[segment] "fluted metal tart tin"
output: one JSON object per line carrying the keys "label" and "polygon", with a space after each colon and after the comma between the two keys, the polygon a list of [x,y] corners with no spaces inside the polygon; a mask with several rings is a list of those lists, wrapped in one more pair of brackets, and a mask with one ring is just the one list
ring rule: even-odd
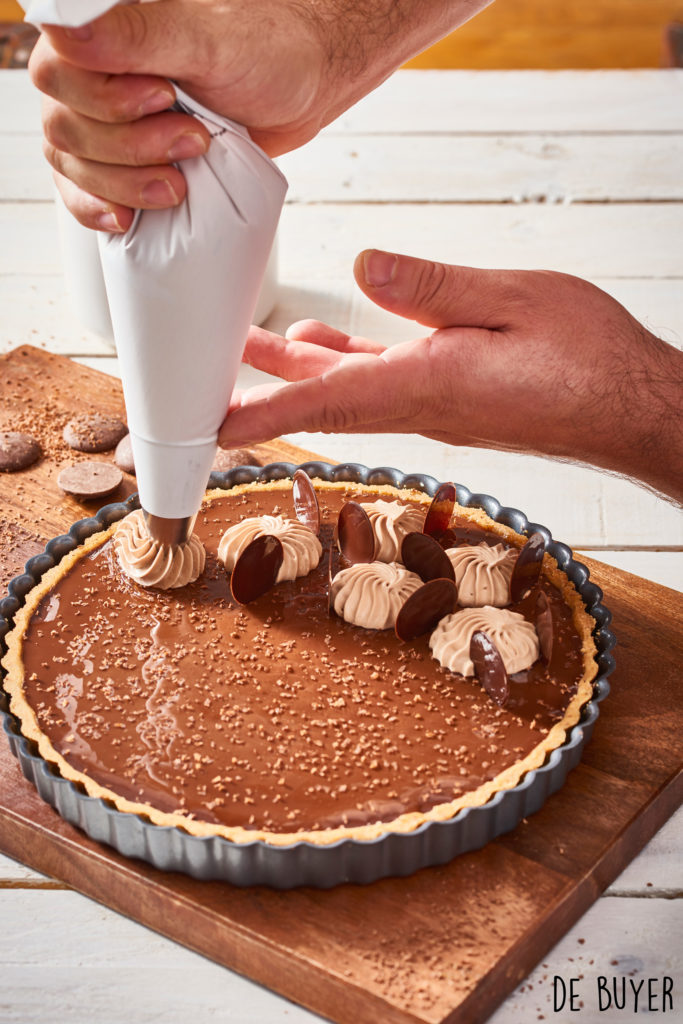
{"label": "fluted metal tart tin", "polygon": [[[570,547],[553,539],[547,527],[530,522],[520,510],[502,506],[495,498],[456,485],[457,500],[461,506],[481,508],[493,519],[524,535],[539,531],[545,539],[546,548],[577,589],[596,624],[594,638],[597,649],[598,674],[593,685],[593,698],[584,706],[581,718],[540,768],[529,771],[515,787],[497,792],[487,804],[462,810],[449,820],[428,822],[409,833],[389,833],[368,841],[345,839],[326,846],[303,841],[277,847],[260,840],[239,845],[219,836],[198,837],[178,827],[157,826],[143,816],[120,812],[110,801],[89,796],[78,784],[61,777],[54,766],[37,754],[34,744],[22,736],[18,720],[10,713],[7,695],[0,689],[0,715],[7,738],[25,776],[33,783],[40,795],[67,821],[81,828],[93,839],[109,845],[128,857],[141,859],[162,870],[180,871],[201,879],[220,879],[239,886],[266,885],[282,890],[305,885],[327,889],[343,883],[369,883],[388,876],[406,876],[428,866],[446,863],[464,852],[480,848],[541,808],[548,797],[562,787],[569,772],[579,761],[599,714],[598,704],[610,692],[607,680],[615,665],[611,652],[616,642],[609,628],[612,616],[602,603],[602,592],[589,578],[589,570],[573,557]],[[424,474],[404,474],[393,468],[370,468],[354,463],[336,465],[310,461],[299,466],[279,462],[262,467],[246,466],[211,475],[208,486],[228,489],[236,484],[290,478],[298,467],[323,480],[412,488],[433,496],[440,482]],[[9,595],[0,601],[0,646],[13,623],[13,617],[41,576],[84,540],[139,507],[136,494],[124,502],[106,505],[96,515],[74,523],[68,533],[50,540],[44,552],[27,561],[24,573],[9,582]]]}

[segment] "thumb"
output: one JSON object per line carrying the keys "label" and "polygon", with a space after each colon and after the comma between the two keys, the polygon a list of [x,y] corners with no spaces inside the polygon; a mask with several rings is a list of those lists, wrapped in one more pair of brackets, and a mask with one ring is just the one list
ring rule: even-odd
{"label": "thumb", "polygon": [[464,327],[498,329],[510,327],[514,307],[520,297],[522,272],[478,269],[450,265],[377,250],[365,250],[355,259],[354,272],[357,283],[366,295],[378,305],[396,314],[433,328]]}
{"label": "thumb", "polygon": [[190,77],[206,65],[210,56],[201,49],[213,37],[202,30],[207,5],[190,3],[186,0],[170,3],[165,0],[152,0],[152,2],[119,5],[95,20],[77,28],[64,28],[48,25],[41,26],[57,53],[67,61],[84,69],[112,73],[151,74],[176,78]]}

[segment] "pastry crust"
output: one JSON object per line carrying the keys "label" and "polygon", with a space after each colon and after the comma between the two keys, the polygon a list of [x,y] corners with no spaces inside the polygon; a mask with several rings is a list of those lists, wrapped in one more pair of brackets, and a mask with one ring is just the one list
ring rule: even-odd
{"label": "pastry crust", "polygon": [[[597,673],[596,649],[592,636],[596,621],[586,612],[581,595],[547,552],[543,560],[543,574],[560,592],[571,613],[581,644],[583,675],[563,717],[523,759],[505,769],[493,779],[454,800],[436,805],[430,811],[405,813],[391,821],[287,833],[276,833],[200,821],[187,814],[162,812],[150,804],[132,802],[98,783],[88,775],[75,769],[56,749],[40,727],[35,712],[25,697],[23,653],[24,638],[32,618],[42,600],[81,558],[107,542],[116,533],[117,523],[108,529],[91,536],[48,571],[28,594],[24,605],[16,614],[14,627],[6,637],[8,651],[2,663],[7,671],[4,686],[10,696],[10,710],[20,721],[23,735],[35,742],[41,755],[56,767],[62,776],[83,786],[90,796],[111,801],[122,812],[143,815],[157,825],[178,827],[195,836],[220,836],[236,843],[248,843],[259,840],[279,847],[302,841],[324,846],[345,839],[368,841],[389,833],[409,833],[429,821],[448,821],[463,809],[483,805],[499,791],[513,788],[527,772],[542,765],[551,751],[563,744],[568,731],[579,721],[582,709],[592,696],[592,682]],[[318,491],[352,489],[375,497],[387,495],[428,505],[432,498],[419,491],[398,489],[387,485],[375,486],[315,479],[313,483]],[[521,548],[527,539],[505,525],[496,523],[482,509],[466,509],[456,504],[453,514],[466,518],[475,525],[497,534],[507,543]],[[291,480],[238,485],[228,491],[218,489],[207,492],[206,502],[265,489],[291,491]]]}

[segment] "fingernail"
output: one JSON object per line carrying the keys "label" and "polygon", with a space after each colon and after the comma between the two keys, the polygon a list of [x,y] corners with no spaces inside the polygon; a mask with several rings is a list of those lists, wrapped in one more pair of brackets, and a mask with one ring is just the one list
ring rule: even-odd
{"label": "fingernail", "polygon": [[65,28],[64,33],[67,38],[77,41],[88,41],[92,38],[93,32],[91,24],[86,24],[78,27]]}
{"label": "fingernail", "polygon": [[141,197],[144,203],[149,205],[165,207],[171,205],[177,205],[178,201],[178,197],[168,181],[165,179],[157,178],[147,183],[141,190]]}
{"label": "fingernail", "polygon": [[364,254],[364,276],[367,283],[373,287],[383,287],[390,283],[394,276],[398,261],[396,255],[376,250],[370,250]]}
{"label": "fingernail", "polygon": [[114,212],[108,211],[100,214],[97,218],[96,222],[99,230],[107,232],[123,232],[124,228],[120,223]]}
{"label": "fingernail", "polygon": [[152,114],[166,109],[174,102],[175,96],[167,90],[163,89],[159,89],[144,99],[140,105],[138,113],[142,116]]}
{"label": "fingernail", "polygon": [[174,140],[169,149],[167,155],[169,160],[173,162],[202,155],[206,150],[206,146],[204,138],[199,134],[195,132],[189,132],[181,135]]}

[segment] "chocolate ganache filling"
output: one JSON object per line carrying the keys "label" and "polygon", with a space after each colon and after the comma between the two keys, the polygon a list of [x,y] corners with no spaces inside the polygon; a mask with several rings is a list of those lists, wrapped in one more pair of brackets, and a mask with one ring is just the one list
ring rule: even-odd
{"label": "chocolate ganache filling", "polygon": [[[542,660],[510,679],[510,698],[504,709],[492,702],[477,681],[442,669],[429,652],[429,635],[405,644],[392,632],[358,628],[328,613],[328,554],[339,509],[347,500],[368,501],[368,493],[350,484],[340,489],[320,488],[322,559],[306,577],[280,583],[245,608],[232,600],[228,574],[217,556],[220,539],[229,526],[250,515],[293,515],[290,490],[259,488],[212,498],[198,515],[196,532],[206,551],[206,569],[197,581],[175,592],[140,588],[121,572],[110,540],[89,552],[43,597],[29,622],[23,647],[25,695],[44,734],[72,767],[125,799],[202,822],[279,834],[304,832],[391,821],[408,812],[424,812],[476,789],[522,760],[562,718],[584,672],[581,639],[561,593],[544,576],[540,585],[552,609],[555,633],[552,674]],[[456,517],[450,528],[465,542],[501,543],[501,537]]]}

